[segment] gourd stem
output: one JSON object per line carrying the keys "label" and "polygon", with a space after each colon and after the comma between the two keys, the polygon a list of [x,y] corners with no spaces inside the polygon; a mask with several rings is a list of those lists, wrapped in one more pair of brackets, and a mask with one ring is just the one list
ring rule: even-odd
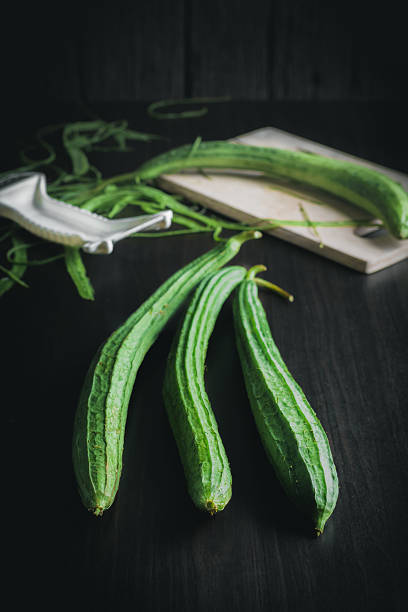
{"label": "gourd stem", "polygon": [[262,233],[260,231],[256,230],[247,230],[249,231],[244,231],[229,238],[228,242],[232,243],[236,243],[236,245],[239,249],[243,243],[249,240],[256,239],[258,239],[262,237]]}
{"label": "gourd stem", "polygon": [[290,302],[294,302],[294,296],[285,290],[275,284],[272,283],[263,279],[257,278],[255,278],[254,281],[257,285],[271,289],[273,291]]}
{"label": "gourd stem", "polygon": [[267,267],[263,264],[259,264],[254,266],[249,269],[246,276],[247,280],[254,280],[256,275],[260,272],[266,271]]}
{"label": "gourd stem", "polygon": [[256,265],[249,269],[246,278],[248,280],[252,280],[259,286],[265,287],[273,291],[290,302],[294,302],[294,296],[282,288],[275,284],[260,278],[256,278],[256,274],[267,270],[266,266],[260,264]]}

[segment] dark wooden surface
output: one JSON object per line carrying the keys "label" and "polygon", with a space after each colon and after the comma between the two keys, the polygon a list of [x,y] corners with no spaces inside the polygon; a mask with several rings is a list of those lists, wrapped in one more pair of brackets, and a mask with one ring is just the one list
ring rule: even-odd
{"label": "dark wooden surface", "polygon": [[[224,307],[209,346],[206,383],[233,471],[233,500],[215,519],[202,514],[191,504],[160,394],[164,364],[178,318],[174,318],[142,363],[131,399],[120,488],[114,506],[99,520],[87,513],[77,494],[71,463],[71,440],[73,417],[85,371],[98,345],[174,271],[213,245],[208,235],[149,240],[128,240],[117,245],[112,256],[86,256],[85,261],[96,290],[96,301],[92,304],[78,298],[61,262],[28,271],[29,291],[18,287],[2,298],[2,349],[3,445],[5,449],[3,499],[3,557],[7,564],[6,585],[16,610],[26,605],[56,610],[66,603],[76,610],[203,611],[338,611],[407,610],[406,588],[408,420],[407,414],[408,262],[403,262],[368,277],[271,237],[245,244],[235,262],[248,266],[263,262],[268,268],[267,276],[296,294],[292,306],[267,293],[261,293],[273,334],[286,362],[321,419],[330,440],[340,479],[339,501],[322,537],[315,539],[283,495],[261,447],[248,406],[233,337],[230,302]],[[203,120],[156,122],[146,117],[145,105],[96,105],[93,110],[107,119],[127,117],[131,125],[167,134],[169,141],[137,145],[136,152],[116,157],[101,153],[96,161],[107,174],[131,169],[155,152],[196,138],[224,138],[265,125],[273,125],[402,170],[407,166],[406,140],[394,135],[405,113],[403,107],[374,104],[274,104],[248,103],[213,106]],[[48,122],[85,118],[83,109],[53,107],[26,119],[23,136],[28,140],[33,129]],[[8,141],[3,168],[15,165],[14,125],[5,130]]]}
{"label": "dark wooden surface", "polygon": [[170,3],[162,0],[80,2],[73,0],[66,6],[48,5],[46,14],[35,4],[8,3],[2,10],[4,32],[1,39],[3,106],[11,96],[13,105],[18,104],[22,113],[33,104],[39,105],[45,100],[65,100],[78,102],[146,100],[190,96],[230,96],[235,99],[274,100],[366,99],[371,100],[398,100],[406,88],[407,56],[405,42],[405,23],[400,2],[390,0],[386,6],[346,1],[331,3],[324,0],[311,0],[303,3],[280,0],[182,0]]}

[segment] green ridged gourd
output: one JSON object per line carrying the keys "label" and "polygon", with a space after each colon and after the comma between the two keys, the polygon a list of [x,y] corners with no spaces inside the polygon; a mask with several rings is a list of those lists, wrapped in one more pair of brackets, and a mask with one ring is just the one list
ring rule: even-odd
{"label": "green ridged gourd", "polygon": [[292,180],[296,182],[321,189],[367,211],[375,218],[381,219],[390,232],[398,239],[408,238],[408,194],[402,186],[381,172],[354,163],[303,152],[238,144],[219,141],[201,142],[198,146],[186,145],[168,151],[147,161],[136,170],[135,176],[137,180],[150,180],[167,173],[174,173],[189,168],[204,168],[238,169],[259,171],[272,178]]}
{"label": "green ridged gourd", "polygon": [[317,535],[322,533],[326,522],[334,510],[338,496],[338,478],[328,438],[316,414],[286,366],[272,337],[267,317],[259,298],[257,285],[254,278],[258,268],[265,269],[256,265],[237,289],[233,304],[235,336],[249,401],[262,444],[278,478],[287,494],[305,516],[311,520]]}
{"label": "green ridged gourd", "polygon": [[206,392],[204,379],[205,363],[208,344],[221,308],[233,290],[245,277],[247,270],[240,266],[230,266],[211,275],[199,284],[189,305],[179,330],[174,339],[167,361],[163,389],[163,396],[169,420],[178,449],[191,499],[198,508],[213,514],[224,509],[231,496],[232,479],[228,459],[218,429],[217,423]]}
{"label": "green ridged gourd", "polygon": [[260,232],[248,231],[233,236],[179,270],[160,286],[107,340],[98,350],[88,370],[82,389],[75,417],[72,449],[74,470],[80,495],[85,507],[98,516],[111,506],[117,493],[122,467],[122,459],[127,411],[137,372],[147,352],[169,320],[183,303],[190,293],[204,277],[222,267],[236,255],[245,241],[263,236]]}

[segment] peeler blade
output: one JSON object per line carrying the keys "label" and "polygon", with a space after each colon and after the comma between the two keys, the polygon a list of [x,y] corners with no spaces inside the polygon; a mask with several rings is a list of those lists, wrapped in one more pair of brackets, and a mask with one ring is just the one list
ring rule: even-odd
{"label": "peeler blade", "polygon": [[155,214],[116,219],[110,219],[89,211],[50,197],[47,193],[46,176],[42,173],[32,172],[12,173],[0,178],[0,215],[12,220],[28,231],[46,240],[70,246],[81,247],[85,252],[93,254],[111,254],[115,243],[135,233],[147,230],[157,230],[170,228],[173,214],[171,210],[165,210]]}

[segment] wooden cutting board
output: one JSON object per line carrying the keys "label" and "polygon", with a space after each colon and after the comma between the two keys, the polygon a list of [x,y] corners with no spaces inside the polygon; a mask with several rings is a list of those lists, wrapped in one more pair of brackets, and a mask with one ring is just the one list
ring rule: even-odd
{"label": "wooden cutting board", "polygon": [[[249,223],[270,219],[305,221],[305,214],[313,221],[333,221],[353,219],[368,219],[367,213],[323,192],[311,189],[299,191],[299,187],[287,182],[278,183],[255,172],[220,171],[211,169],[202,174],[189,171],[160,177],[159,181],[162,188],[170,192],[183,195],[191,200],[240,222]],[[408,257],[408,240],[398,241],[383,230],[375,232],[367,230],[367,236],[362,236],[364,229],[352,227],[318,227],[316,234],[312,227],[287,226],[267,231],[272,235],[295,244],[361,272],[369,274],[385,268]],[[259,146],[304,151],[349,161],[381,171],[400,183],[408,192],[408,175],[390,169],[271,127],[265,127],[232,139],[230,141]]]}

